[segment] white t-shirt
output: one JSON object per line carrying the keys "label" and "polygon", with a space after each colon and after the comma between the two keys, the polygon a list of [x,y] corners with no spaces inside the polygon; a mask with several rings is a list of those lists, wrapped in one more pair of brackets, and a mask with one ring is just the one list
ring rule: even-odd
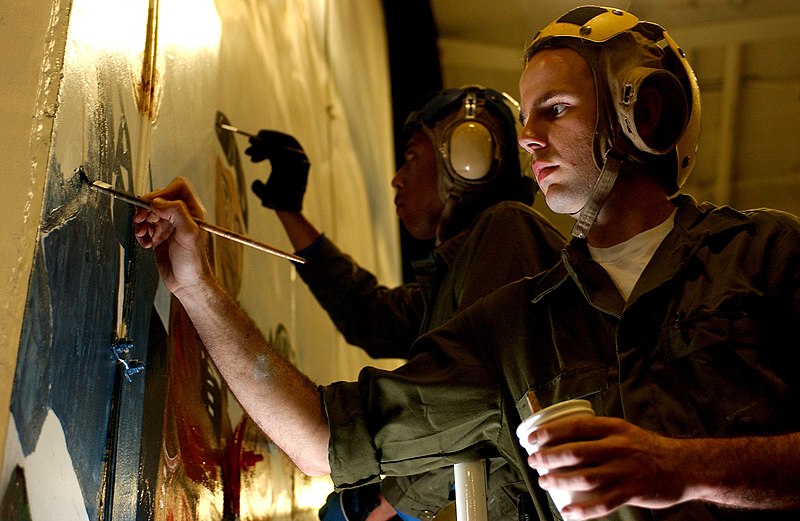
{"label": "white t-shirt", "polygon": [[605,269],[626,301],[641,274],[662,241],[672,229],[674,224],[675,210],[668,218],[657,226],[636,235],[625,242],[606,248],[588,247],[591,257]]}

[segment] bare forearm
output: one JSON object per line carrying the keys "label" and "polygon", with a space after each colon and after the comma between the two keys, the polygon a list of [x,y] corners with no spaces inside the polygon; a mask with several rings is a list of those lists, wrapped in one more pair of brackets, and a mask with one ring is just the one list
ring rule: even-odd
{"label": "bare forearm", "polygon": [[766,510],[800,509],[800,489],[797,485],[800,474],[800,433],[766,437],[706,438],[678,438],[666,437],[636,426],[622,419],[607,417],[576,417],[556,420],[540,428],[532,435],[538,447],[529,458],[529,464],[536,469],[548,470],[538,481],[545,490],[572,491],[588,491],[585,498],[564,507],[561,512],[567,517],[593,519],[607,514],[623,505],[660,509],[691,501],[700,501],[717,504],[730,509]]}
{"label": "bare forearm", "polygon": [[309,475],[321,475],[329,472],[327,453],[329,434],[328,422],[323,412],[318,387],[280,355],[265,339],[255,324],[214,278],[178,296],[215,364],[241,405],[271,440],[285,452],[303,472]]}
{"label": "bare forearm", "polygon": [[724,439],[712,439],[686,440],[688,449],[685,459],[691,469],[689,477],[695,477],[692,495],[699,499],[736,508],[751,509],[779,509],[800,508],[800,433],[779,436]]}
{"label": "bare forearm", "polygon": [[317,387],[276,352],[268,343],[253,322],[214,276],[207,255],[207,235],[198,228],[195,218],[204,218],[204,211],[187,178],[177,177],[166,187],[146,195],[151,207],[138,209],[133,219],[136,239],[145,248],[153,249],[161,278],[167,289],[177,297],[185,309],[204,345],[226,382],[248,414],[259,426],[294,462],[304,473],[312,475],[329,473],[327,451],[330,432]]}

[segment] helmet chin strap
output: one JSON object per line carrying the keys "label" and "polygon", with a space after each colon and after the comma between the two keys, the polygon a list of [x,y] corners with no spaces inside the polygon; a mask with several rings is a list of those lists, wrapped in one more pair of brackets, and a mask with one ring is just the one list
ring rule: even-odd
{"label": "helmet chin strap", "polygon": [[435,244],[437,247],[443,243],[448,237],[449,233],[448,228],[449,223],[453,216],[456,206],[461,202],[464,191],[464,187],[459,184],[461,183],[455,183],[448,193],[448,195],[437,226]]}
{"label": "helmet chin strap", "polygon": [[606,200],[617,179],[621,165],[626,155],[627,148],[623,143],[624,139],[617,139],[611,149],[606,153],[602,170],[584,207],[574,215],[577,219],[570,233],[575,237],[585,239],[599,212]]}

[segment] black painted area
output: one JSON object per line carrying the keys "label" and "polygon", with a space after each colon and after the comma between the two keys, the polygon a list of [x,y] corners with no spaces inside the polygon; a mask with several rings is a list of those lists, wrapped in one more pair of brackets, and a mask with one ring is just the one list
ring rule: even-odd
{"label": "black painted area", "polygon": [[0,519],[18,521],[31,521],[30,507],[27,496],[27,488],[25,476],[23,469],[18,466],[13,470],[7,487],[0,502]]}
{"label": "black painted area", "polygon": [[156,510],[156,485],[164,435],[164,419],[168,382],[168,351],[169,341],[167,332],[160,320],[151,320],[148,337],[147,368],[145,375],[145,390],[143,402],[143,417],[142,421],[139,490],[137,500],[137,521],[151,521]]}
{"label": "black painted area", "polygon": [[[92,192],[76,173],[65,176],[57,162],[52,158],[46,184],[42,223],[36,246],[24,316],[11,405],[24,455],[29,455],[36,447],[48,410],[52,409],[62,423],[67,445],[90,519],[99,519],[103,501],[104,462],[109,425],[109,409],[114,396],[114,380],[118,367],[111,350],[116,331],[121,254],[123,258],[126,297],[123,312],[128,337],[134,341],[133,357],[144,360],[147,350],[153,300],[158,281],[152,254],[138,247],[134,240],[129,206],[112,204],[105,195]],[[129,155],[97,152],[104,147],[96,146],[84,165],[92,178],[107,181],[123,179],[132,172]],[[123,118],[118,136],[128,139]],[[125,424],[122,428],[140,430],[140,425]],[[124,381],[119,392],[126,392]]]}

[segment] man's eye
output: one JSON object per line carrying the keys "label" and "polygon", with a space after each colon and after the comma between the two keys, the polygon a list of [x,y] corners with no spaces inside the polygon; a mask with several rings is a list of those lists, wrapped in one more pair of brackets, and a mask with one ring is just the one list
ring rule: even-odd
{"label": "man's eye", "polygon": [[553,115],[557,116],[567,109],[567,105],[565,104],[554,104],[552,108]]}

